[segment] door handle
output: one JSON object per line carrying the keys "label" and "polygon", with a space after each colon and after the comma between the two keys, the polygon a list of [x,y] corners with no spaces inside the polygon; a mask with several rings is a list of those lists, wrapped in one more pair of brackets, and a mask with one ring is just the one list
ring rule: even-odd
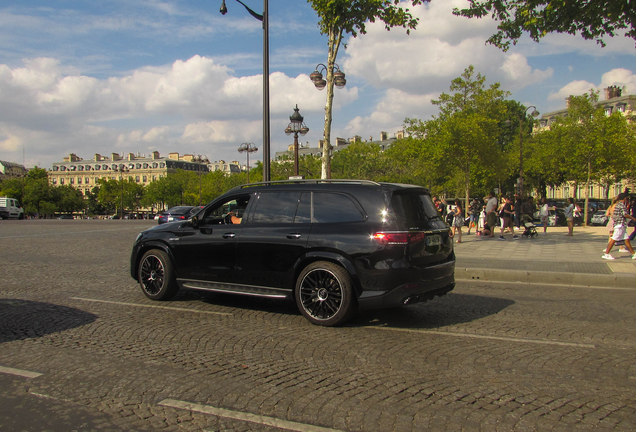
{"label": "door handle", "polygon": [[299,233],[290,233],[289,235],[288,233],[286,237],[289,239],[297,239],[301,238],[301,234]]}
{"label": "door handle", "polygon": [[230,238],[228,239],[233,239],[235,237],[235,233],[225,233],[227,234],[223,234],[222,237],[227,239]]}

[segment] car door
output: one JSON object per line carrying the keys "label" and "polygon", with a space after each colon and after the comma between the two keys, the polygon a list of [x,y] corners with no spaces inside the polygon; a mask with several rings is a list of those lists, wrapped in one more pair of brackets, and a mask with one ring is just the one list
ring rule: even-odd
{"label": "car door", "polygon": [[260,287],[289,289],[293,288],[293,270],[300,257],[304,254],[311,229],[310,217],[311,199],[311,192],[291,191],[274,191],[270,192],[262,192],[256,196],[253,209],[246,224],[242,226],[242,232],[237,244],[237,262],[238,280],[245,285]]}
{"label": "car door", "polygon": [[225,283],[234,283],[236,279],[236,249],[237,241],[241,234],[243,226],[226,223],[224,216],[228,208],[228,202],[235,202],[234,199],[222,202],[202,211],[202,215],[197,215],[197,223],[195,227],[190,223],[181,224],[182,228],[175,230],[173,240],[173,252],[178,264],[178,279],[183,279]]}

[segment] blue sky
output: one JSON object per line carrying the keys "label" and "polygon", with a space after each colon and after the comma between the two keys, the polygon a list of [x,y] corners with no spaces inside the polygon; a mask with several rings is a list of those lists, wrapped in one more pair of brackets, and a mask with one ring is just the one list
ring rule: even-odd
{"label": "blue sky", "polygon": [[[212,160],[244,160],[236,150],[243,141],[262,146],[262,26],[236,0],[227,0],[228,15],[219,14],[221,0],[111,0],[103,3],[91,0],[3,1],[0,7],[0,159],[48,168],[71,152],[90,160],[95,154],[169,152],[204,154]],[[566,96],[612,85],[625,86],[628,94],[636,94],[636,42],[623,37],[608,38],[606,49],[575,35],[550,35],[538,44],[525,39],[506,53],[484,43],[497,27],[491,20],[471,20],[451,15],[452,6],[463,7],[465,0],[433,0],[430,4],[410,8],[420,19],[419,27],[408,36],[402,28],[387,32],[381,24],[369,25],[368,34],[346,39],[347,49],[341,49],[337,62],[347,75],[347,87],[336,91],[332,138],[359,136],[378,139],[382,130],[393,136],[401,127],[405,117],[427,119],[438,111],[429,102],[448,89],[451,81],[471,64],[492,83],[498,81],[512,98],[536,107],[542,113],[562,108]],[[327,41],[317,27],[318,19],[310,5],[302,0],[273,0],[269,1],[270,24],[271,153],[284,150],[293,141],[283,132],[297,103],[310,131],[302,140],[315,147],[322,136],[326,91],[316,91],[308,77],[318,63],[326,63]],[[263,1],[244,0],[254,10],[262,13]],[[251,155],[250,160],[261,158],[261,151]]]}

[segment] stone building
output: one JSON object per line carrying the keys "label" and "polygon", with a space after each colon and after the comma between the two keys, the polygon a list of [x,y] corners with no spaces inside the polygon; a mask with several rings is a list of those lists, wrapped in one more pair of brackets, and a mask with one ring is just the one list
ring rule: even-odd
{"label": "stone building", "polygon": [[[607,116],[617,112],[627,116],[636,116],[636,95],[622,95],[622,89],[617,86],[610,86],[604,89],[604,99],[594,103],[594,105],[603,107]],[[626,180],[622,182],[609,185],[605,185],[596,183],[590,184],[589,198],[602,199],[608,196],[611,198],[617,195],[627,187],[633,192],[636,185],[633,180]],[[585,184],[577,184],[569,182],[559,186],[547,188],[547,198],[556,199],[565,199],[571,197],[581,200],[585,198]],[[569,98],[566,99],[566,108],[546,113],[541,116],[538,127],[535,131],[540,131],[544,128],[549,128],[552,123],[556,118],[568,115]]]}
{"label": "stone building", "polygon": [[[372,136],[364,142],[380,145],[381,149],[384,150],[388,148],[396,140],[404,138],[404,131],[398,131],[394,137],[389,138],[387,132],[380,132],[380,140],[376,140],[374,141]],[[320,140],[317,147],[310,147],[309,143],[303,146],[303,145],[299,143],[299,158],[308,155],[313,155],[317,157],[322,157],[324,140]],[[362,137],[357,135],[347,140],[343,138],[336,138],[333,148],[333,153],[346,149],[350,145],[356,142],[363,142]],[[276,152],[275,159],[278,160],[285,156],[293,158],[294,145],[292,144],[288,146],[288,151]]]}
{"label": "stone building", "polygon": [[207,159],[199,161],[195,155],[187,154],[181,156],[177,153],[171,153],[166,157],[161,157],[159,151],[154,151],[148,156],[130,153],[125,157],[117,153],[111,153],[110,157],[95,154],[92,159],[86,160],[72,153],[60,162],[53,163],[52,169],[48,173],[49,181],[53,186],[70,185],[86,194],[96,185],[99,179],[110,180],[120,180],[124,179],[145,185],[174,173],[179,169],[204,173],[209,171]]}
{"label": "stone building", "polygon": [[0,160],[0,179],[6,179],[20,177],[24,177],[27,173],[27,169],[22,165],[16,163],[4,161]]}

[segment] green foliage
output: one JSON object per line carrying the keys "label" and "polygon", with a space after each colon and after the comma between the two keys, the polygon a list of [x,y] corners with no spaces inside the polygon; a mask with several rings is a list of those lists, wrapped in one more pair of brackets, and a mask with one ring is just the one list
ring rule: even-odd
{"label": "green foliage", "polygon": [[[383,21],[387,30],[397,26],[404,27],[408,30],[416,28],[418,20],[411,15],[408,9],[401,8],[399,0],[308,0],[320,18],[318,25],[322,34],[329,35],[334,28],[356,37],[358,33],[366,34],[366,22]],[[414,6],[431,0],[412,0],[410,4]]]}
{"label": "green foliage", "polygon": [[605,0],[583,1],[555,0],[468,0],[470,4],[469,9],[454,9],[453,13],[457,15],[480,18],[490,15],[499,22],[498,32],[491,36],[487,41],[505,51],[521,37],[523,33],[528,33],[531,38],[537,42],[549,33],[581,34],[584,39],[594,40],[602,46],[606,46],[602,38],[606,36],[612,37],[622,30],[626,30],[625,35],[636,40],[636,30],[634,26],[636,15],[633,2],[622,0]]}
{"label": "green foliage", "polygon": [[[407,34],[418,25],[418,19],[413,17],[409,10],[402,7],[400,0],[308,0],[319,17],[318,25],[322,34],[327,35],[328,39],[328,55],[326,67],[326,73],[327,91],[325,107],[326,114],[323,132],[323,139],[325,150],[322,155],[321,172],[321,178],[329,178],[331,170],[331,144],[330,140],[334,91],[334,70],[338,53],[344,34],[351,34],[354,38],[359,34],[365,34],[367,22],[383,21],[387,30],[396,27],[402,27],[407,29]],[[408,2],[414,6],[431,0],[411,0]]]}

